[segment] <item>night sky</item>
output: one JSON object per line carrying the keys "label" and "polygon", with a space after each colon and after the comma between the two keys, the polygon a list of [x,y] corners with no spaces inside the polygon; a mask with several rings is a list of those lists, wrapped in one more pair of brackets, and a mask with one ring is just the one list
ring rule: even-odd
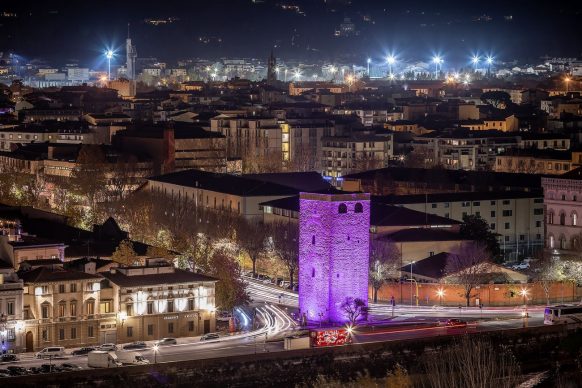
{"label": "night sky", "polygon": [[[1,2],[0,11],[17,12],[17,18],[0,18],[0,50],[12,50],[28,59],[41,58],[62,64],[74,60],[89,64],[99,56],[105,46],[121,47],[126,36],[128,21],[132,26],[132,34],[140,57],[156,57],[170,62],[188,57],[265,57],[273,46],[278,56],[305,60],[330,59],[359,60],[368,56],[381,58],[392,50],[405,58],[424,59],[437,52],[453,60],[462,61],[473,51],[493,54],[501,60],[530,60],[542,55],[559,56],[580,56],[582,51],[579,27],[582,23],[582,1],[539,2],[535,1],[438,1],[304,0],[199,0],[182,1],[168,0],[155,2],[145,1],[63,1],[25,2]],[[343,38],[333,37],[334,31],[346,16],[351,18],[360,32],[359,36]],[[180,20],[168,25],[153,26],[144,22],[146,18],[158,19],[177,16]],[[300,10],[283,9],[282,5],[298,5]],[[201,43],[199,38],[207,38],[209,43]],[[511,14],[512,21],[504,19]]]}

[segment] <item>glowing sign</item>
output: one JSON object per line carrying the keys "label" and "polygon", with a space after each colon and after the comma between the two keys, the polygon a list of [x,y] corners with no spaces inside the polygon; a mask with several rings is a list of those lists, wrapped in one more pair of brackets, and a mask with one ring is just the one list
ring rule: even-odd
{"label": "glowing sign", "polygon": [[314,347],[341,346],[352,342],[351,336],[346,329],[328,329],[324,330],[315,330],[310,333],[312,339],[312,343]]}

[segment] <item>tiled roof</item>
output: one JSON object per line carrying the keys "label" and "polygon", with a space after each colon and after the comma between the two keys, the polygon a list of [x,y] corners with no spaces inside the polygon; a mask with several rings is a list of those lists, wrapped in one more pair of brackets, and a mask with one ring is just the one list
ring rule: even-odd
{"label": "tiled roof", "polygon": [[218,281],[218,279],[208,276],[175,268],[173,272],[142,275],[134,275],[128,276],[118,271],[101,273],[101,275],[115,284],[121,287],[126,287],[147,286],[167,284],[189,283],[196,282],[211,282]]}
{"label": "tiled roof", "polygon": [[66,270],[59,268],[38,267],[38,268],[28,271],[19,271],[17,276],[26,283],[41,283],[65,281],[82,280],[88,280],[93,279],[97,280],[102,278],[100,276],[78,271]]}
{"label": "tiled roof", "polygon": [[401,271],[405,273],[409,273],[412,271],[413,277],[415,274],[417,275],[429,278],[438,279],[445,277],[446,275],[445,271],[449,254],[450,253],[442,252],[435,255],[426,258],[416,262],[412,264],[412,269],[410,264],[406,265],[401,268]]}

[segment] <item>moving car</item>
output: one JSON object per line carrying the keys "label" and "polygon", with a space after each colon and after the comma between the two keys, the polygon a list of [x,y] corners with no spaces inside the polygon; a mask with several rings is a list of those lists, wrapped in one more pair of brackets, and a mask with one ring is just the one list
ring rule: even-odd
{"label": "moving car", "polygon": [[169,345],[175,345],[177,344],[177,340],[175,338],[171,338],[170,337],[166,338],[163,338],[155,343],[160,346]]}
{"label": "moving car", "polygon": [[52,358],[63,357],[65,354],[64,347],[47,347],[36,353],[36,358],[41,359],[48,358]]}
{"label": "moving car", "polygon": [[14,354],[3,354],[0,358],[0,362],[15,362],[19,360],[17,356]]}
{"label": "moving car", "polygon": [[106,343],[99,346],[100,347],[96,350],[107,351],[113,351],[117,350],[117,346],[115,344],[111,343]]}
{"label": "moving car", "polygon": [[462,328],[467,327],[467,322],[459,319],[453,318],[455,319],[449,319],[445,322],[445,326],[447,327],[456,328]]}
{"label": "moving car", "polygon": [[145,342],[141,341],[137,341],[123,346],[123,349],[127,350],[138,349],[143,349],[147,347],[147,345]]}
{"label": "moving car", "polygon": [[82,355],[86,355],[92,351],[96,350],[96,348],[92,347],[84,347],[73,351],[72,354],[73,355],[78,356]]}
{"label": "moving car", "polygon": [[208,333],[204,335],[200,338],[200,341],[205,341],[218,339],[219,338],[219,334],[217,333]]}

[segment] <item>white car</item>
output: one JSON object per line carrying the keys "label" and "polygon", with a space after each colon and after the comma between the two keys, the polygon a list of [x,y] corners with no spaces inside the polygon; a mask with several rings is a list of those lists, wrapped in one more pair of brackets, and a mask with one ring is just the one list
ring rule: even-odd
{"label": "white car", "polygon": [[65,354],[64,347],[47,347],[36,353],[36,358],[41,359],[48,358],[52,358],[63,357]]}
{"label": "white car", "polygon": [[113,351],[117,350],[117,346],[115,344],[111,343],[106,343],[99,346],[98,350],[105,351]]}

